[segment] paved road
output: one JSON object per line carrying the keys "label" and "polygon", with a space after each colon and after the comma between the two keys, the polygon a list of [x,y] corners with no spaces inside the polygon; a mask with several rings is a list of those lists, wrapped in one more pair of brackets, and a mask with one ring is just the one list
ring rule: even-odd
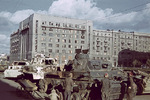
{"label": "paved road", "polygon": [[30,100],[26,97],[25,96],[21,96],[17,95],[16,90],[16,88],[20,85],[16,84],[16,82],[10,80],[4,79],[3,78],[3,74],[2,76],[0,72],[0,100]]}
{"label": "paved road", "polygon": [[150,100],[150,93],[145,93],[145,94],[137,96],[132,100]]}
{"label": "paved road", "polygon": [[[5,79],[3,77],[2,73],[0,73],[0,100],[30,100],[28,97],[22,96],[19,97],[16,92],[16,89],[19,85],[15,82],[11,80]],[[147,90],[143,95],[139,95],[134,98],[133,100],[150,100],[150,89],[149,91]],[[150,84],[149,83],[148,88],[150,88]]]}
{"label": "paved road", "polygon": [[138,95],[133,99],[136,100],[150,100],[150,80],[149,78],[147,85],[147,86],[144,93],[142,94],[144,95]]}

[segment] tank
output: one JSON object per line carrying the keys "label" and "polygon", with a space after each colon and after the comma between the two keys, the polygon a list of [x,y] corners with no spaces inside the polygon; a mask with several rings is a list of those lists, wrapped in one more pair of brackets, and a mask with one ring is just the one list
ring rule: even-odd
{"label": "tank", "polygon": [[[48,99],[50,94],[52,90],[56,90],[56,92],[59,96],[58,100],[63,100],[63,96],[65,79],[68,75],[69,73],[73,73],[73,78],[72,76],[74,82],[73,91],[71,95],[71,100],[92,100],[101,99],[101,81],[104,77],[105,73],[109,74],[109,79],[111,83],[111,91],[110,96],[111,100],[121,100],[125,97],[126,87],[128,77],[126,73],[121,70],[117,68],[113,68],[111,63],[106,61],[96,60],[91,60],[89,59],[88,50],[84,50],[78,49],[77,48],[75,57],[73,60],[69,60],[67,64],[64,67],[63,71],[59,70],[59,66],[58,69],[55,65],[55,70],[43,71],[41,71],[45,69],[43,68],[50,68],[51,70],[51,66],[46,66],[44,65],[42,69],[39,72],[38,69],[35,73],[35,70],[31,72],[32,71],[26,70],[30,67],[28,66],[24,72],[24,79],[18,81],[23,88],[31,94],[34,98],[41,99]],[[38,74],[42,74],[42,78],[37,78],[35,79],[33,74]],[[35,66],[37,70],[37,65]]]}
{"label": "tank", "polygon": [[147,89],[148,84],[149,86],[149,81],[150,75],[148,69],[146,71],[142,69],[135,68],[123,67],[122,69],[127,72],[131,72],[133,75],[133,79],[135,83],[137,86],[137,95],[139,95],[143,94],[143,91],[144,93]]}

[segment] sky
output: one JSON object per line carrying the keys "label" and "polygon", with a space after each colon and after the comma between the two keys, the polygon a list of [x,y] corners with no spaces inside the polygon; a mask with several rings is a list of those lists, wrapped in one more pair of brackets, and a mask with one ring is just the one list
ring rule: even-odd
{"label": "sky", "polygon": [[36,13],[49,15],[56,16],[72,18],[88,20],[92,20],[93,21],[94,29],[106,30],[108,29],[112,30],[112,29],[117,31],[120,30],[127,32],[133,32],[149,33],[150,35],[150,0],[0,0],[0,53],[5,53],[9,54],[10,50],[10,34],[11,34],[16,31],[19,27],[19,22],[20,22],[30,16],[31,14]]}

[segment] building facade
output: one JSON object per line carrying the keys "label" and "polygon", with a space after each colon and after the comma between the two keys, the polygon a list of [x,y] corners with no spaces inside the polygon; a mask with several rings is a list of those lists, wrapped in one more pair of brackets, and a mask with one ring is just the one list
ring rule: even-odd
{"label": "building facade", "polygon": [[118,30],[120,31],[106,30],[93,30],[93,56],[92,54],[93,59],[98,59],[102,60],[111,61],[115,67],[116,66],[118,65],[118,58],[119,52],[126,49],[133,50],[141,52],[150,52],[150,45],[148,45],[150,42],[150,34],[143,33],[129,32],[125,32]]}
{"label": "building facade", "polygon": [[[21,60],[25,59],[30,60],[33,58],[36,53],[42,53],[46,55],[47,56],[53,57],[58,59],[60,64],[65,62],[65,60],[73,59],[75,54],[75,49],[81,49],[79,48],[86,49],[90,49],[90,38],[93,31],[93,25],[92,21],[86,20],[70,19],[72,18],[58,17],[50,16],[46,15],[34,14],[25,19],[24,21],[20,22],[20,26],[18,30],[19,31],[12,34],[11,33],[11,37],[10,60],[12,61],[18,59],[16,60]],[[19,40],[19,43],[15,42]]]}
{"label": "building facade", "polygon": [[117,66],[118,59],[118,55],[121,50],[127,49],[140,51],[145,52],[150,52],[150,46],[147,44],[150,44],[150,36],[149,34],[130,32],[117,31],[109,30],[94,30],[93,27],[93,22],[89,20],[71,19],[72,18],[59,17],[44,15],[37,14],[33,14],[23,21],[20,24],[18,31],[10,35],[11,41],[10,39],[11,44],[10,51],[10,61],[28,59],[26,60],[31,60],[37,52],[38,53],[42,53],[48,56],[52,57],[57,58],[59,63],[61,64],[65,62],[65,60],[70,60],[74,58],[75,54],[75,49],[89,49],[89,55],[91,59],[98,59],[102,60],[111,61],[115,67],[116,66]]}

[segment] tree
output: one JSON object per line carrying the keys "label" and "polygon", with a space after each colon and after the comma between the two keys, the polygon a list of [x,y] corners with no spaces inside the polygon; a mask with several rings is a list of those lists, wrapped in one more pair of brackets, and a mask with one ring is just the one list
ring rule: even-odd
{"label": "tree", "polygon": [[136,59],[132,62],[133,66],[134,67],[139,67],[143,64],[138,60]]}

